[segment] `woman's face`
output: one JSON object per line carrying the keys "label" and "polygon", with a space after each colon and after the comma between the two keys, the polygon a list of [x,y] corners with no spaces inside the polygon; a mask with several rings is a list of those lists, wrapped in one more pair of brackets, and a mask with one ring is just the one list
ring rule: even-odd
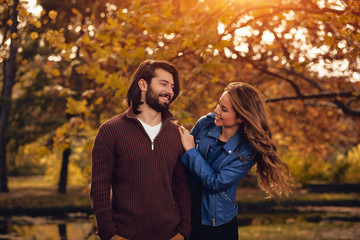
{"label": "woman's face", "polygon": [[220,126],[226,128],[239,128],[239,124],[243,121],[239,118],[237,118],[236,113],[231,102],[229,92],[225,91],[220,98],[218,104],[215,109],[214,112],[216,114],[215,121],[216,122],[214,122],[216,126]]}

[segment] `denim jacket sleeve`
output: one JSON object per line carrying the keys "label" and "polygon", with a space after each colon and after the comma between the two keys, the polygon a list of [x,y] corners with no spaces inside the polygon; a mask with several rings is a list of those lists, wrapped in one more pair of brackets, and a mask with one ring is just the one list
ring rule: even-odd
{"label": "denim jacket sleeve", "polygon": [[193,173],[199,178],[202,183],[203,187],[212,192],[220,192],[224,190],[230,186],[236,183],[248,173],[254,163],[254,160],[249,160],[241,161],[238,156],[237,156],[228,164],[220,168],[219,171],[215,171],[204,159],[196,148],[192,148],[185,152],[180,159],[183,164]]}

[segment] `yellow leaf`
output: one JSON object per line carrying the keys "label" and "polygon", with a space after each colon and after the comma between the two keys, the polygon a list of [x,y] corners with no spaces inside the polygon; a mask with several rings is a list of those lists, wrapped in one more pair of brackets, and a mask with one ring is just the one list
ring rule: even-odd
{"label": "yellow leaf", "polygon": [[76,15],[81,16],[81,14],[77,9],[73,8],[72,9],[72,13],[74,13]]}
{"label": "yellow leaf", "polygon": [[7,22],[8,25],[11,26],[13,25],[13,22],[10,18]]}
{"label": "yellow leaf", "polygon": [[17,33],[12,33],[11,36],[12,39],[16,39],[18,37]]}
{"label": "yellow leaf", "polygon": [[86,100],[78,101],[74,100],[76,99],[71,98],[67,98],[67,102],[66,105],[67,109],[66,112],[70,114],[76,115],[77,114],[84,113],[87,111],[86,104],[87,106],[87,102]]}
{"label": "yellow leaf", "polygon": [[96,99],[95,104],[95,105],[99,105],[102,104],[103,100],[103,99],[104,98],[100,97]]}
{"label": "yellow leaf", "polygon": [[39,36],[37,32],[32,32],[30,35],[31,39],[35,40],[35,38],[36,40]]}
{"label": "yellow leaf", "polygon": [[60,72],[57,68],[53,68],[51,71],[52,75],[56,77],[60,76]]}
{"label": "yellow leaf", "polygon": [[35,21],[34,24],[35,27],[40,28],[41,28],[42,25],[40,21]]}
{"label": "yellow leaf", "polygon": [[49,17],[54,20],[55,19],[56,19],[58,13],[56,13],[58,12],[54,10],[50,10],[49,13]]}

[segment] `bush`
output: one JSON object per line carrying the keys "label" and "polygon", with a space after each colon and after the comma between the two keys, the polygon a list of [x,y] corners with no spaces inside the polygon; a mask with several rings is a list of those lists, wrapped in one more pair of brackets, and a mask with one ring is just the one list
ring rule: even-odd
{"label": "bush", "polygon": [[346,156],[342,154],[337,157],[336,163],[333,172],[333,177],[334,181],[339,182],[360,183],[360,173],[359,175],[360,169],[360,144],[357,144],[359,145],[353,147],[347,154]]}
{"label": "bush", "polygon": [[287,163],[290,171],[294,178],[296,183],[305,184],[311,181],[331,181],[331,176],[332,170],[331,172],[332,165],[329,163],[318,157],[314,154],[308,157],[304,156],[300,153],[286,150],[281,153],[281,157],[283,161]]}

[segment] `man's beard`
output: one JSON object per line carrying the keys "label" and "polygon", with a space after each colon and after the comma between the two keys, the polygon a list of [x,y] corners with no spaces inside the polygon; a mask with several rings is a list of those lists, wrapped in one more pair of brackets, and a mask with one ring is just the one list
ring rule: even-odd
{"label": "man's beard", "polygon": [[169,110],[169,104],[165,103],[161,104],[160,102],[159,104],[159,97],[162,96],[166,96],[169,94],[159,94],[158,96],[154,96],[155,94],[151,87],[150,88],[150,84],[149,87],[146,93],[146,101],[147,105],[153,109],[158,112],[164,112],[168,110]]}

